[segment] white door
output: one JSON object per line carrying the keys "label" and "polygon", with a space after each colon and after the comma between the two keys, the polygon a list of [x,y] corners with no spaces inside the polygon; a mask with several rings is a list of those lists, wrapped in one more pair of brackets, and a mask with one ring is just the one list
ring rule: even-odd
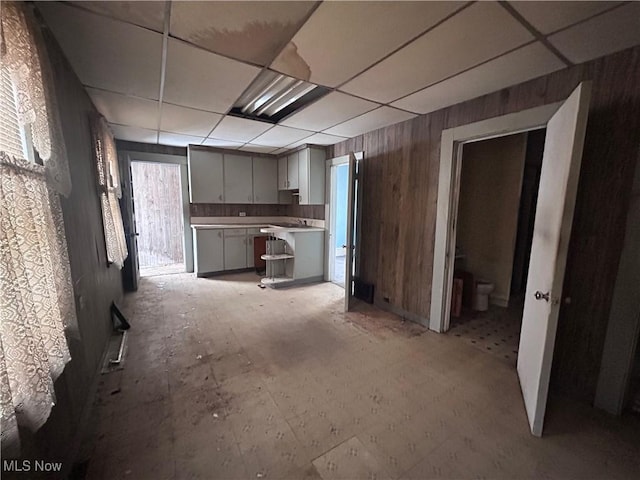
{"label": "white door", "polygon": [[355,259],[356,227],[357,211],[358,207],[357,203],[358,183],[358,161],[353,152],[349,154],[348,192],[347,209],[346,253],[345,258],[345,311],[349,311],[352,304],[353,296],[353,278],[355,271]]}
{"label": "white door", "polygon": [[542,435],[549,383],[568,247],[572,224],[589,104],[591,85],[587,81],[579,85],[548,122],[541,174],[522,325],[517,367],[524,401],[532,433],[537,436]]}

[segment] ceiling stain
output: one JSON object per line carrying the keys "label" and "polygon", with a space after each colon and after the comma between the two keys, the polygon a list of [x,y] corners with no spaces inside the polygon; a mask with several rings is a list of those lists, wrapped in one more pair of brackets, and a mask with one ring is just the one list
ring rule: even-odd
{"label": "ceiling stain", "polygon": [[304,59],[299,55],[297,45],[291,41],[285,47],[277,58],[278,68],[289,75],[302,80],[309,81],[311,77],[311,69]]}
{"label": "ceiling stain", "polygon": [[253,21],[246,24],[241,30],[223,29],[218,29],[214,27],[202,28],[188,33],[183,39],[206,49],[229,56],[263,65],[275,56],[281,44],[281,37],[283,33],[293,29],[296,26],[290,23]]}
{"label": "ceiling stain", "polygon": [[264,66],[268,65],[279,52],[284,44],[292,38],[311,10],[315,6],[315,2],[291,2],[263,1],[251,2],[239,1],[237,2],[173,2],[171,8],[170,31],[171,36],[190,42],[210,51],[248,62]]}

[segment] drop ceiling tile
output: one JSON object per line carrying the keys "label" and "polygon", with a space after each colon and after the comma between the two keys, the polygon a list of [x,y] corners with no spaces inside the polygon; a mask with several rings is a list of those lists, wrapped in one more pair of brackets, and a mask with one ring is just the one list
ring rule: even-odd
{"label": "drop ceiling tile", "polygon": [[302,139],[311,136],[314,132],[276,125],[276,126],[253,140],[252,143],[259,145],[277,147],[283,147]]}
{"label": "drop ceiling tile", "polygon": [[317,133],[313,135],[304,139],[298,141],[287,146],[289,149],[298,147],[305,144],[316,145],[333,145],[341,142],[347,139],[346,137],[331,135],[323,133]]}
{"label": "drop ceiling tile", "polygon": [[384,106],[377,109],[350,120],[329,129],[325,130],[325,133],[349,138],[390,125],[407,120],[416,116],[416,115],[389,107]]}
{"label": "drop ceiling tile", "polygon": [[158,99],[161,64],[162,35],[151,31],[56,2],[41,2],[38,7],[81,81],[83,85],[135,96],[153,99]]}
{"label": "drop ceiling tile", "polygon": [[396,107],[422,114],[427,113],[496,91],[549,73],[564,68],[565,64],[540,43],[536,42],[474,68],[415,93],[393,103]]}
{"label": "drop ceiling tile", "polygon": [[74,1],[69,3],[102,15],[108,16],[122,21],[157,31],[162,33],[164,28],[164,11],[166,2],[162,1]]}
{"label": "drop ceiling tile", "polygon": [[110,124],[110,127],[116,139],[146,143],[156,144],[158,136],[157,134],[157,130],[153,130],[142,128],[129,126]]}
{"label": "drop ceiling tile", "polygon": [[288,147],[282,147],[284,148],[280,148],[272,152],[273,155],[279,155],[290,150]]}
{"label": "drop ceiling tile", "polygon": [[369,101],[358,98],[337,91],[329,94],[308,106],[300,111],[280,122],[282,125],[316,131],[320,131],[330,127],[378,107],[381,105]]}
{"label": "drop ceiling tile", "polygon": [[160,129],[163,131],[198,136],[206,137],[220,120],[222,115],[175,105],[164,103],[162,107]]}
{"label": "drop ceiling tile", "polygon": [[158,114],[159,106],[158,101],[128,96],[106,91],[89,88],[86,88],[87,92],[98,110],[106,119],[110,123],[132,126],[156,130],[158,127]]}
{"label": "drop ceiling tile", "polygon": [[524,44],[533,39],[532,35],[499,4],[492,2],[478,2],[465,9],[418,39],[340,88],[342,90],[369,99],[386,103],[439,81]]}
{"label": "drop ceiling tile", "polygon": [[351,78],[405,43],[434,25],[463,5],[465,2],[364,2],[323,2],[275,60],[271,67],[276,70],[307,81],[333,87]]}
{"label": "drop ceiling tile", "polygon": [[259,69],[203,50],[173,39],[169,39],[167,57],[164,100],[170,103],[220,113],[226,113],[240,95],[259,72]]}
{"label": "drop ceiling tile", "polygon": [[265,154],[273,153],[273,152],[278,149],[275,147],[250,144],[246,144],[243,146],[238,150],[257,153],[267,153]]}
{"label": "drop ceiling tile", "polygon": [[236,149],[244,145],[244,143],[240,142],[236,142],[225,140],[213,138],[207,138],[203,141],[202,145],[217,147],[219,148]]}
{"label": "drop ceiling tile", "polygon": [[250,141],[273,127],[274,124],[252,120],[226,115],[211,134],[212,137],[245,143]]}
{"label": "drop ceiling tile", "polygon": [[609,9],[621,2],[603,1],[555,1],[551,3],[548,1],[514,1],[509,3],[530,23],[539,31],[546,35]]}
{"label": "drop ceiling tile", "polygon": [[281,48],[296,32],[310,11],[314,6],[314,2],[203,2],[188,2],[172,2],[170,31],[172,35],[211,51],[231,57],[261,65],[265,65],[272,61]]}
{"label": "drop ceiling tile", "polygon": [[186,146],[190,144],[194,144],[199,145],[204,139],[204,137],[178,134],[169,132],[162,132],[161,130],[158,143],[163,145],[178,146]]}
{"label": "drop ceiling tile", "polygon": [[574,63],[581,63],[640,44],[640,2],[630,2],[630,3],[563,31],[548,37],[551,43],[556,47]]}

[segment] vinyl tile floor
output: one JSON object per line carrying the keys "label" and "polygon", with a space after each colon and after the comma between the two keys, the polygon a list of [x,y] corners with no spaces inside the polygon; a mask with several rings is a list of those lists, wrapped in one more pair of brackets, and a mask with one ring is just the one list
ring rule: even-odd
{"label": "vinyl tile floor", "polygon": [[80,457],[88,479],[394,479],[637,478],[640,467],[640,427],[637,421],[612,419],[587,406],[554,396],[550,401],[543,439],[531,437],[514,368],[451,335],[439,335],[365,305],[347,314],[342,312],[344,290],[331,282],[279,290],[257,288],[259,277],[250,273],[202,279],[182,274],[141,279],[139,292],[127,296],[122,306],[131,323],[125,368],[102,376],[90,424]]}
{"label": "vinyl tile floor", "polygon": [[471,345],[502,360],[515,367],[516,366],[522,320],[523,304],[515,300],[508,308],[504,308],[492,305],[489,306],[489,311],[479,312],[464,310],[459,318],[451,318],[449,334],[459,338]]}

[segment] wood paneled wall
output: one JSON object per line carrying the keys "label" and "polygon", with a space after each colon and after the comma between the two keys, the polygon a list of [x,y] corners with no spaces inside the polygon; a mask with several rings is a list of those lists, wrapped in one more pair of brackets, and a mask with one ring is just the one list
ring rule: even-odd
{"label": "wood paneled wall", "polygon": [[364,280],[375,284],[378,298],[387,297],[392,306],[425,318],[429,316],[441,131],[445,129],[562,100],[583,80],[593,80],[593,89],[564,292],[572,301],[561,308],[552,381],[555,386],[587,401],[593,400],[624,231],[632,178],[638,156],[640,136],[640,46],[622,52],[563,70],[543,77],[395,125],[356,137],[329,148],[329,158],[360,150],[364,150],[361,261],[361,272]]}

